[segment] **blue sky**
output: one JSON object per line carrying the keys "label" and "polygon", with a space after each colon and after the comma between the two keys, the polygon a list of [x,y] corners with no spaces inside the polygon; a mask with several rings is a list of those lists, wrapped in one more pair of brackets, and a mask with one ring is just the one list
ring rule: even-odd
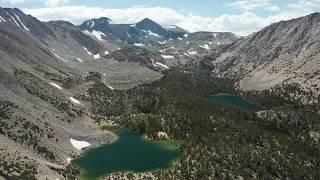
{"label": "blue sky", "polygon": [[114,20],[115,23],[133,23],[147,17],[151,18],[161,24],[176,24],[190,31],[197,31],[201,30],[210,31],[230,31],[242,35],[247,35],[277,21],[290,19],[305,15],[320,10],[320,0],[116,0],[24,0],[0,0],[0,7],[17,7],[30,14],[44,21],[60,19],[71,21],[76,24],[80,24],[84,20],[101,16],[106,16]]}
{"label": "blue sky", "polygon": [[[241,12],[241,9],[235,8],[231,8],[227,5],[236,2],[236,0],[182,0],[116,0],[118,1],[112,0],[70,0],[64,5],[76,5],[95,6],[107,8],[127,8],[135,6],[156,7],[164,7],[171,8],[177,11],[187,12],[203,16],[217,16],[226,13],[237,13]],[[43,2],[35,0],[12,0],[10,4],[10,0],[0,0],[0,7],[8,7],[31,8],[39,8],[47,6]],[[295,0],[274,0],[270,2],[272,2],[280,7],[284,7],[289,4],[295,2]],[[272,14],[270,11],[264,11],[263,8],[260,8],[254,11],[259,14],[264,15]]]}

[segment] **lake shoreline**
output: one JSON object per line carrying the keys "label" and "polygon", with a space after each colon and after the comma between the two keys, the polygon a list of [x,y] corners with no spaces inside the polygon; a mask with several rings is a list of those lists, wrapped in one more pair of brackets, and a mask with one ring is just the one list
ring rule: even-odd
{"label": "lake shoreline", "polygon": [[217,94],[208,96],[209,101],[211,101],[218,104],[227,105],[231,107],[239,108],[250,112],[257,112],[263,109],[262,107],[249,101],[242,97],[241,96],[224,93],[219,93]]}
{"label": "lake shoreline", "polygon": [[[72,161],[72,165],[80,169],[81,175],[80,174],[81,179],[101,179],[102,177],[116,173],[144,173],[155,172],[153,171],[168,169],[174,166],[179,158],[183,155],[177,146],[181,146],[182,142],[178,140],[172,140],[154,141],[146,140],[140,135],[134,134],[122,129],[113,132],[118,136],[118,140],[110,144],[106,144],[101,146],[97,148],[90,148],[86,150],[77,158]],[[110,168],[106,168],[106,173],[96,172],[96,174],[100,174],[98,176],[94,175],[90,169],[90,167],[86,167],[86,163],[81,160],[87,156],[95,156],[94,154],[102,149],[112,149],[112,146],[119,146],[119,144],[122,144],[120,149],[116,149],[115,154],[120,151],[124,151],[122,147],[124,138],[123,136],[128,136],[133,139],[133,143],[136,139],[138,145],[142,146],[141,152],[146,152],[141,154],[147,157],[156,159],[154,161],[144,160],[146,164],[146,167],[133,167],[136,166],[140,166],[131,162],[130,167],[134,169],[127,168],[121,169],[118,168],[122,166],[117,162],[113,162],[115,167],[111,172]],[[140,149],[136,147],[136,150],[132,147],[131,151],[138,152],[138,154]],[[152,153],[148,152],[148,148],[151,149],[151,152],[155,151],[158,155],[156,156]],[[130,161],[130,157],[127,159],[121,159],[124,161]],[[110,165],[114,159],[110,158],[109,157]],[[100,160],[107,157],[100,157],[96,159]],[[93,161],[89,159],[88,162],[92,163],[96,160]],[[159,156],[163,156],[164,160],[158,157]],[[159,167],[156,166],[158,160]],[[143,156],[141,156],[143,163]],[[132,142],[126,142],[129,144]],[[126,162],[123,166],[125,167]],[[110,154],[109,152],[105,154]],[[102,164],[99,166],[103,166]],[[163,155],[160,154],[163,153]]]}

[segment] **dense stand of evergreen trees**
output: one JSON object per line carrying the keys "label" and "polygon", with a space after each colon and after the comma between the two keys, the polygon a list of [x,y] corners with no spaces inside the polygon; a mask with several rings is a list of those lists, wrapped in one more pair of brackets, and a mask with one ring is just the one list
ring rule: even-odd
{"label": "dense stand of evergreen trees", "polygon": [[319,115],[315,112],[302,110],[297,113],[295,108],[301,107],[291,104],[277,95],[270,93],[260,94],[251,92],[244,95],[254,102],[259,104],[266,109],[274,109],[266,114],[257,116],[255,112],[248,112],[225,105],[216,104],[208,100],[208,96],[219,93],[242,94],[233,88],[233,82],[226,80],[212,78],[209,72],[195,68],[175,69],[166,72],[163,79],[150,84],[123,91],[112,91],[99,81],[99,77],[95,77],[96,84],[88,91],[93,105],[92,112],[102,116],[122,116],[118,121],[119,125],[132,131],[143,133],[152,138],[156,139],[156,133],[163,130],[172,138],[183,140],[184,144],[180,148],[185,154],[172,169],[157,171],[152,174],[161,179],[239,179],[243,178],[272,179],[316,179],[320,177],[320,146],[309,136],[310,132],[319,132]]}

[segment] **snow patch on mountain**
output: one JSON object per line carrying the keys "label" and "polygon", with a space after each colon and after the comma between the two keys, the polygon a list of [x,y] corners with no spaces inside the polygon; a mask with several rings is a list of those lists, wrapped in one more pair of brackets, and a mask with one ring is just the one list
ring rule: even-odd
{"label": "snow patch on mountain", "polygon": [[103,38],[103,37],[107,36],[103,33],[104,32],[98,31],[93,30],[92,35],[98,39],[98,40],[103,41],[104,41]]}
{"label": "snow patch on mountain", "polygon": [[90,23],[91,24],[90,28],[93,28],[95,24],[95,22],[91,20]]}
{"label": "snow patch on mountain", "polygon": [[189,56],[190,55],[195,55],[199,53],[196,51],[188,51]]}
{"label": "snow patch on mountain", "polygon": [[161,55],[163,58],[168,59],[174,59],[174,56],[170,55]]}
{"label": "snow patch on mountain", "polygon": [[167,41],[161,41],[163,42],[159,41],[157,42],[162,45],[165,44],[166,44]]}
{"label": "snow patch on mountain", "polygon": [[54,56],[63,61],[68,63],[70,62],[66,60],[61,57],[52,51],[50,49],[50,51]]}
{"label": "snow patch on mountain", "polygon": [[199,45],[200,48],[201,46],[201,48],[209,50],[210,48],[208,44],[204,44],[206,45]]}
{"label": "snow patch on mountain", "polygon": [[83,47],[83,48],[90,56],[93,55],[86,47]]}
{"label": "snow patch on mountain", "polygon": [[100,58],[100,54],[97,54],[92,57],[95,59],[99,59]]}
{"label": "snow patch on mountain", "polygon": [[70,142],[73,146],[75,148],[79,150],[81,150],[90,146],[91,146],[91,144],[85,141],[83,141],[75,140],[71,138],[70,141]]}
{"label": "snow patch on mountain", "polygon": [[170,69],[168,68],[170,67],[160,62],[156,62],[155,64],[162,67],[166,69]]}
{"label": "snow patch on mountain", "polygon": [[26,27],[20,19],[19,16],[18,16],[14,13],[15,16],[20,23],[26,31],[30,31],[29,28]]}
{"label": "snow patch on mountain", "polygon": [[109,85],[106,86],[110,89],[113,90],[115,89]]}
{"label": "snow patch on mountain", "polygon": [[69,158],[66,159],[68,164],[70,164],[72,160],[73,159],[69,157]]}
{"label": "snow patch on mountain", "polygon": [[79,58],[76,58],[76,60],[80,61],[78,62],[83,62],[83,60]]}
{"label": "snow patch on mountain", "polygon": [[148,34],[151,36],[160,37],[160,35],[151,31],[152,30],[148,30]]}
{"label": "snow patch on mountain", "polygon": [[216,38],[217,38],[217,33],[213,33],[212,35]]}
{"label": "snow patch on mountain", "polygon": [[15,18],[10,15],[8,16],[12,19],[10,20],[14,20],[13,21],[18,27],[20,27],[20,26],[15,19]]}
{"label": "snow patch on mountain", "polygon": [[54,83],[51,83],[49,84],[59,89],[60,90],[64,89],[58,85]]}
{"label": "snow patch on mountain", "polygon": [[96,38],[100,41],[103,41],[104,42],[103,36],[104,38],[106,36],[103,32],[94,30],[91,32],[87,31],[89,30],[84,30],[83,32],[88,35],[92,36]]}
{"label": "snow patch on mountain", "polygon": [[1,21],[6,22],[7,22],[1,15],[0,18],[0,22],[3,22]]}
{"label": "snow patch on mountain", "polygon": [[72,97],[69,97],[72,102],[76,104],[81,104],[80,101]]}
{"label": "snow patch on mountain", "polygon": [[189,57],[191,56],[187,53],[185,53],[182,55]]}
{"label": "snow patch on mountain", "polygon": [[134,43],[134,46],[140,47],[144,47],[145,45],[141,43]]}

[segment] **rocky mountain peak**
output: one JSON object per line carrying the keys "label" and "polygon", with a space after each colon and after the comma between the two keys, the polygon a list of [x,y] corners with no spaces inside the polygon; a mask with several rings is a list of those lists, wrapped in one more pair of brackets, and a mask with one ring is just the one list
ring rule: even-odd
{"label": "rocky mountain peak", "polygon": [[106,17],[99,17],[101,18],[93,19],[93,21],[95,21],[97,23],[105,23],[109,24],[112,20]]}
{"label": "rocky mountain peak", "polygon": [[107,27],[112,20],[106,17],[102,17],[95,19],[91,19],[86,21],[82,24],[80,26],[81,29],[86,30],[90,30],[99,29],[101,30],[107,28]]}
{"label": "rocky mountain peak", "polygon": [[157,24],[158,25],[156,22],[148,18],[144,18],[144,19],[137,23],[138,24],[149,24],[147,25],[153,24]]}
{"label": "rocky mountain peak", "polygon": [[27,30],[28,29],[25,25],[23,21],[27,15],[23,13],[23,12],[16,8],[0,8],[0,23],[10,23],[15,25],[19,27],[21,27]]}
{"label": "rocky mountain peak", "polygon": [[54,35],[52,31],[42,22],[30,15],[26,15],[25,13],[20,10],[16,8],[0,8],[0,29],[10,32],[17,31],[21,31],[27,33],[31,33],[35,36],[41,38],[48,36],[54,37]]}
{"label": "rocky mountain peak", "polygon": [[164,35],[168,30],[162,27],[162,26],[148,18],[146,18],[136,24],[136,27],[141,30],[150,31],[155,32],[155,33]]}

